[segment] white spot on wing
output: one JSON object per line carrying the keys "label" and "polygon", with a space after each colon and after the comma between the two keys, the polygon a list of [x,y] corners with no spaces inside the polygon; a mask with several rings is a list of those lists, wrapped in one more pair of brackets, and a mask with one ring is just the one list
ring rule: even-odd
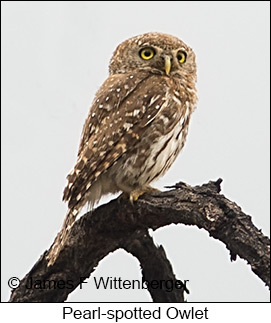
{"label": "white spot on wing", "polygon": [[150,101],[149,105],[151,105],[160,98],[160,95],[155,95],[157,96],[153,96]]}
{"label": "white spot on wing", "polygon": [[137,116],[140,112],[140,109],[135,109],[133,112],[133,116]]}
{"label": "white spot on wing", "polygon": [[179,120],[180,125],[183,125],[184,121],[184,117],[181,117],[180,122]]}
{"label": "white spot on wing", "polygon": [[174,94],[173,99],[177,104],[181,105],[181,102]]}
{"label": "white spot on wing", "polygon": [[132,125],[134,124],[129,123],[125,122],[127,123],[124,123],[123,128],[127,130],[127,131],[134,126]]}
{"label": "white spot on wing", "polygon": [[160,115],[160,119],[162,119],[165,126],[169,121],[169,118],[163,115]]}
{"label": "white spot on wing", "polygon": [[189,106],[188,108],[187,106],[185,113],[184,118],[185,116],[185,119],[189,116],[190,112]]}

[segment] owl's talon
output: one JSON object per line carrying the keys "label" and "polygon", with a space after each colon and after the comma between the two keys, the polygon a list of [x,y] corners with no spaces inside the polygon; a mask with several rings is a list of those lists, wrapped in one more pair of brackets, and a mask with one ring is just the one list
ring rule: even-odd
{"label": "owl's talon", "polygon": [[136,191],[132,191],[129,196],[130,201],[132,204],[136,201],[137,201],[140,196],[144,194],[144,192],[140,192],[139,190],[134,190]]}

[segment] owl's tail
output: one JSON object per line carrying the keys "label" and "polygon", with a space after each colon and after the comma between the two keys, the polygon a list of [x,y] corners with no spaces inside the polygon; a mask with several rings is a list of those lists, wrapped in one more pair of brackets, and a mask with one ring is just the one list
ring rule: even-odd
{"label": "owl's tail", "polygon": [[48,265],[48,267],[54,264],[60,253],[67,240],[68,237],[71,229],[75,222],[77,216],[79,212],[79,210],[75,209],[72,210],[70,209],[67,214],[64,220],[62,228],[55,239],[55,240],[49,251],[48,256],[47,254],[46,258],[48,261],[47,267]]}

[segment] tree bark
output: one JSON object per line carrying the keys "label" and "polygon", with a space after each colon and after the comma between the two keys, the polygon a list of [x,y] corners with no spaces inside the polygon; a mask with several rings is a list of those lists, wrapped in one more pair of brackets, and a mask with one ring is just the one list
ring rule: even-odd
{"label": "tree bark", "polygon": [[[215,182],[210,182],[201,186],[192,187],[181,182],[173,186],[172,190],[151,195],[145,195],[132,205],[129,201],[116,199],[84,215],[77,221],[72,229],[67,242],[54,265],[47,267],[46,255],[48,251],[44,252],[31,270],[21,281],[19,287],[13,290],[9,302],[63,302],[74,289],[95,270],[99,262],[109,253],[121,247],[139,259],[141,265],[143,277],[147,282],[158,281],[176,281],[173,271],[162,247],[156,247],[148,233],[148,229],[155,229],[174,223],[180,223],[188,225],[195,225],[208,231],[210,236],[223,242],[230,251],[231,260],[235,260],[237,255],[246,260],[251,267],[252,271],[270,287],[270,241],[253,224],[249,215],[244,214],[238,205],[220,194],[221,178]],[[184,302],[184,291],[188,292],[185,285],[168,292],[165,287],[155,288],[150,284],[146,284],[154,302]],[[36,285],[28,288],[32,280]]]}

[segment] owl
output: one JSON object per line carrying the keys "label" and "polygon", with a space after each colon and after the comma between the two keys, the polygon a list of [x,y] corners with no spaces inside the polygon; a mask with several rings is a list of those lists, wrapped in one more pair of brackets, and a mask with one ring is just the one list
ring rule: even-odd
{"label": "owl", "polygon": [[134,203],[142,194],[157,191],[149,185],[164,174],[172,164],[183,147],[186,140],[190,118],[196,104],[197,98],[195,85],[196,81],[196,70],[195,55],[192,49],[179,39],[170,35],[155,32],[136,36],[125,41],[117,47],[109,64],[109,76],[97,92],[84,125],[76,163],[73,169],[67,177],[68,182],[62,199],[68,203],[68,211],[61,230],[57,236],[47,256],[48,266],[55,262],[82,207],[87,204],[94,205],[104,194],[122,192],[122,196],[128,198]]}

